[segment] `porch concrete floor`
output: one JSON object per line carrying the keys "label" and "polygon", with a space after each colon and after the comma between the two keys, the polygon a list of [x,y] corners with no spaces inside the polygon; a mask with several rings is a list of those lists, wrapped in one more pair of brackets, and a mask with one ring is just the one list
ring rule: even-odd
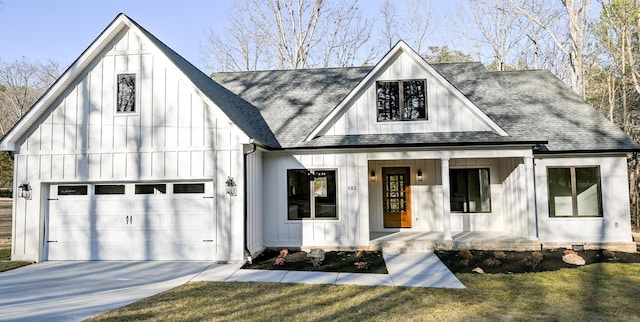
{"label": "porch concrete floor", "polygon": [[370,246],[373,248],[380,248],[383,252],[392,253],[415,253],[428,252],[437,249],[460,249],[464,248],[469,249],[504,250],[535,250],[540,249],[540,243],[535,240],[530,240],[520,235],[504,232],[483,231],[471,232],[452,232],[452,240],[444,240],[444,233],[439,231],[425,231],[421,232],[411,231],[402,231],[400,232],[370,232]]}

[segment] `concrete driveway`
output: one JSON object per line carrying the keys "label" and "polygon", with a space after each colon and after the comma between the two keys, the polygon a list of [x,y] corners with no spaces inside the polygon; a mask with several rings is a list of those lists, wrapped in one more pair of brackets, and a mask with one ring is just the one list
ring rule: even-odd
{"label": "concrete driveway", "polygon": [[100,313],[124,306],[150,296],[186,283],[213,264],[209,262],[103,262],[44,262],[5,272],[0,273],[0,320],[23,321],[79,321]]}

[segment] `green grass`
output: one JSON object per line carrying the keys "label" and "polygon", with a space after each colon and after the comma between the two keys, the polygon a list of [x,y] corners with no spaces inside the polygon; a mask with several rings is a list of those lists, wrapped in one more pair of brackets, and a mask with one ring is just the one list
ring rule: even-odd
{"label": "green grass", "polygon": [[187,321],[214,320],[288,321],[421,320],[457,321],[461,320],[486,321],[504,320],[605,321],[609,320],[628,321],[640,321],[640,264],[594,264],[576,269],[567,269],[551,272],[509,275],[481,275],[461,274],[457,277],[466,285],[468,289],[450,289],[284,284],[273,283],[203,282],[190,283],[122,308],[95,317],[93,321],[174,320]]}
{"label": "green grass", "polygon": [[25,266],[32,264],[31,262],[15,261],[9,261],[5,262],[0,262],[0,272],[2,272]]}

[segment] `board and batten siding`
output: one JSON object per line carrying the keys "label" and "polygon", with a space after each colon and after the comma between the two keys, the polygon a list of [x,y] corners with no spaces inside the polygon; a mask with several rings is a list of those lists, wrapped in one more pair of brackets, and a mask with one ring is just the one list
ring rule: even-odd
{"label": "board and batten siding", "polygon": [[[540,240],[547,242],[554,242],[558,243],[567,242],[575,244],[582,243],[603,243],[632,242],[630,216],[627,160],[625,155],[602,157],[597,156],[577,158],[567,157],[559,157],[535,158],[536,189],[538,216],[538,225]],[[603,217],[550,217],[547,172],[547,167],[562,167],[565,166],[598,166],[600,172],[602,207]]]}
{"label": "board and batten siding", "polygon": [[[366,154],[359,153],[343,154],[313,154],[295,155],[284,153],[272,153],[263,157],[263,175],[264,206],[263,210],[264,238],[265,247],[338,246],[354,247],[361,246],[368,246],[369,240],[367,162]],[[287,169],[335,169],[337,178],[338,219],[316,220],[288,220]]]}
{"label": "board and batten siding", "polygon": [[[346,110],[326,132],[325,135],[351,135],[374,134],[407,133],[442,132],[481,131],[493,131],[490,126],[470,109],[466,102],[454,95],[453,89],[449,88],[431,73],[421,66],[406,53],[401,53],[393,58],[389,63],[373,80],[366,84],[363,91],[354,99],[350,105],[346,106]],[[428,120],[420,121],[391,121],[377,122],[377,114],[376,81],[410,80],[411,79],[426,79],[427,94],[427,106]]]}
{"label": "board and batten siding", "polygon": [[[238,189],[238,197],[229,198],[224,192],[224,183],[228,175],[243,183],[243,158],[242,143],[249,140],[219,108],[198,93],[186,76],[151,43],[132,30],[128,30],[110,44],[81,75],[47,111],[18,147],[15,160],[15,183],[29,182],[33,188],[32,200],[16,202],[13,259],[24,260],[40,260],[46,208],[42,205],[47,193],[42,191],[48,183],[82,182],[193,181],[214,180],[217,222],[219,231],[218,251],[221,260],[242,260],[242,237],[231,237],[229,230],[241,230],[233,234],[242,236],[243,189]],[[116,113],[116,76],[120,73],[134,73],[136,77],[136,113]],[[40,241],[34,240],[36,235],[41,236]]]}

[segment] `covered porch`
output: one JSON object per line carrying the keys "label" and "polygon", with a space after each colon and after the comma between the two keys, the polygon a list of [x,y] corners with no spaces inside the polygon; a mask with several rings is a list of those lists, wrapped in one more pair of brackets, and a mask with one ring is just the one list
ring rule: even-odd
{"label": "covered porch", "polygon": [[534,165],[531,147],[523,148],[497,148],[491,149],[473,149],[438,151],[405,151],[401,153],[390,152],[369,154],[369,247],[376,249],[383,249],[388,252],[417,252],[441,249],[533,250],[541,248],[538,240],[537,221],[535,208]]}

